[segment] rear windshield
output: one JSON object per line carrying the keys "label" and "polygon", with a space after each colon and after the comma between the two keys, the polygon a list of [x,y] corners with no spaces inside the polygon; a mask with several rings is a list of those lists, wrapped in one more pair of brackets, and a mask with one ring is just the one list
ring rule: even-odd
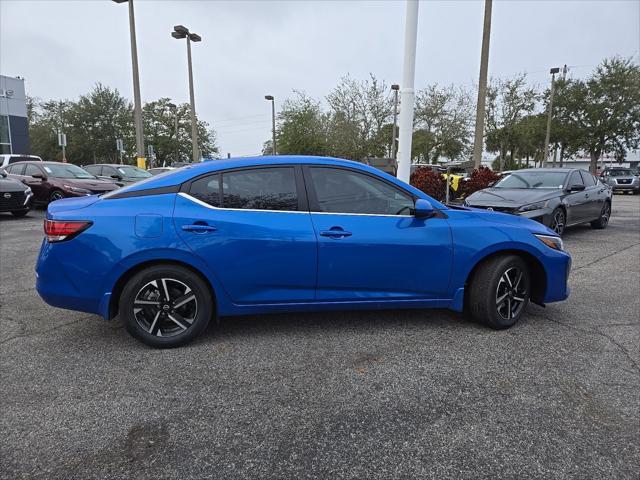
{"label": "rear windshield", "polygon": [[514,172],[508,175],[499,181],[494,186],[495,188],[522,189],[562,189],[567,175],[567,172],[532,171],[522,171],[520,172]]}
{"label": "rear windshield", "polygon": [[44,164],[43,167],[49,177],[50,176],[56,178],[68,178],[91,179],[95,179],[96,177],[85,170],[75,165],[71,164]]}

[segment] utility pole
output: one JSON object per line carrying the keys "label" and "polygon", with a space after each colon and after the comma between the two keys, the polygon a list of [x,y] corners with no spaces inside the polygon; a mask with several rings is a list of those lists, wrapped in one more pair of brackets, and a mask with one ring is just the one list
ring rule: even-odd
{"label": "utility pole", "polygon": [[487,92],[488,64],[489,56],[490,37],[492,10],[492,0],[485,0],[483,31],[479,79],[475,128],[474,146],[473,155],[474,168],[478,169],[481,165],[483,147],[485,107]]}
{"label": "utility pole", "polygon": [[272,112],[272,154],[277,156],[276,139],[276,132],[275,109],[275,101],[274,96],[270,95],[265,95],[265,99],[271,102]]}
{"label": "utility pole", "polygon": [[559,73],[560,68],[556,67],[555,68],[551,68],[550,72],[552,76],[551,83],[549,104],[548,105],[548,115],[544,148],[543,155],[543,167],[547,166],[549,151],[550,133],[551,127],[552,115],[553,103],[555,87],[555,74]]}
{"label": "utility pole", "polygon": [[417,0],[407,0],[406,7],[405,40],[404,50],[403,73],[401,95],[401,109],[399,117],[399,142],[398,157],[397,178],[409,184],[410,179],[413,124],[415,93],[414,89],[415,73],[415,66],[419,4]]}
{"label": "utility pole", "polygon": [[397,127],[398,105],[398,92],[400,87],[398,84],[394,84],[390,86],[394,93],[394,99],[393,122],[392,135],[391,154],[391,158],[395,163],[397,159],[396,156]]}
{"label": "utility pole", "polygon": [[116,3],[123,3],[128,2],[129,14],[131,50],[134,94],[134,120],[136,136],[136,144],[137,166],[140,168],[145,168],[145,153],[142,114],[139,75],[136,38],[133,0],[112,0]]}
{"label": "utility pole", "polygon": [[193,80],[192,65],[191,42],[199,42],[203,39],[198,34],[192,33],[185,27],[181,25],[176,25],[172,33],[171,36],[177,39],[187,38],[188,69],[191,112],[192,139],[192,162],[200,162],[200,153],[198,145],[198,139],[197,124],[195,108],[195,104]]}

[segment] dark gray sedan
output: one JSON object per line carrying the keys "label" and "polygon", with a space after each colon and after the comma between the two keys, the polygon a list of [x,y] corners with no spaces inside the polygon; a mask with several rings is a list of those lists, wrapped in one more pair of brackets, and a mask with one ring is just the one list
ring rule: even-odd
{"label": "dark gray sedan", "polygon": [[474,193],[465,200],[465,206],[487,209],[513,214],[539,221],[561,235],[567,226],[590,223],[593,228],[602,229],[606,228],[611,212],[612,190],[584,169],[526,169],[513,171],[492,186]]}

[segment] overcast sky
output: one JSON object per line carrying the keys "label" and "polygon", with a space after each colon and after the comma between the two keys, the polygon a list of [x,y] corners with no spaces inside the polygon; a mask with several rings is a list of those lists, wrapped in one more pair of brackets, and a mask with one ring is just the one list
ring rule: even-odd
{"label": "overcast sky", "polygon": [[[203,37],[203,42],[193,46],[196,107],[199,118],[208,121],[217,131],[221,154],[247,155],[260,153],[263,142],[270,137],[270,106],[263,96],[272,93],[279,103],[297,89],[322,99],[344,74],[362,80],[371,72],[389,84],[401,81],[405,1],[231,1],[135,0],[142,98],[144,102],[167,96],[179,102],[188,102],[188,87],[185,43],[169,37],[173,25],[182,24]],[[27,94],[45,99],[72,99],[89,91],[97,81],[118,89],[122,94],[132,99],[132,84],[127,7],[108,0],[54,1],[0,0],[0,74],[25,77]],[[504,77],[526,71],[533,84],[548,85],[548,67],[570,65],[570,76],[585,77],[604,57],[615,55],[640,57],[640,0],[617,1],[539,1],[496,0],[493,7],[489,76]],[[471,85],[477,82],[483,12],[483,1],[421,1],[418,33],[416,89],[433,82]]]}

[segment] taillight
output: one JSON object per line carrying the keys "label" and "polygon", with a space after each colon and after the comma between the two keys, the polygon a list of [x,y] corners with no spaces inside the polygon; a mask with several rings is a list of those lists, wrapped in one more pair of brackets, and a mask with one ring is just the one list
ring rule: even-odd
{"label": "taillight", "polygon": [[52,243],[68,240],[76,236],[88,228],[92,225],[92,221],[61,221],[44,219],[44,230],[47,240]]}

